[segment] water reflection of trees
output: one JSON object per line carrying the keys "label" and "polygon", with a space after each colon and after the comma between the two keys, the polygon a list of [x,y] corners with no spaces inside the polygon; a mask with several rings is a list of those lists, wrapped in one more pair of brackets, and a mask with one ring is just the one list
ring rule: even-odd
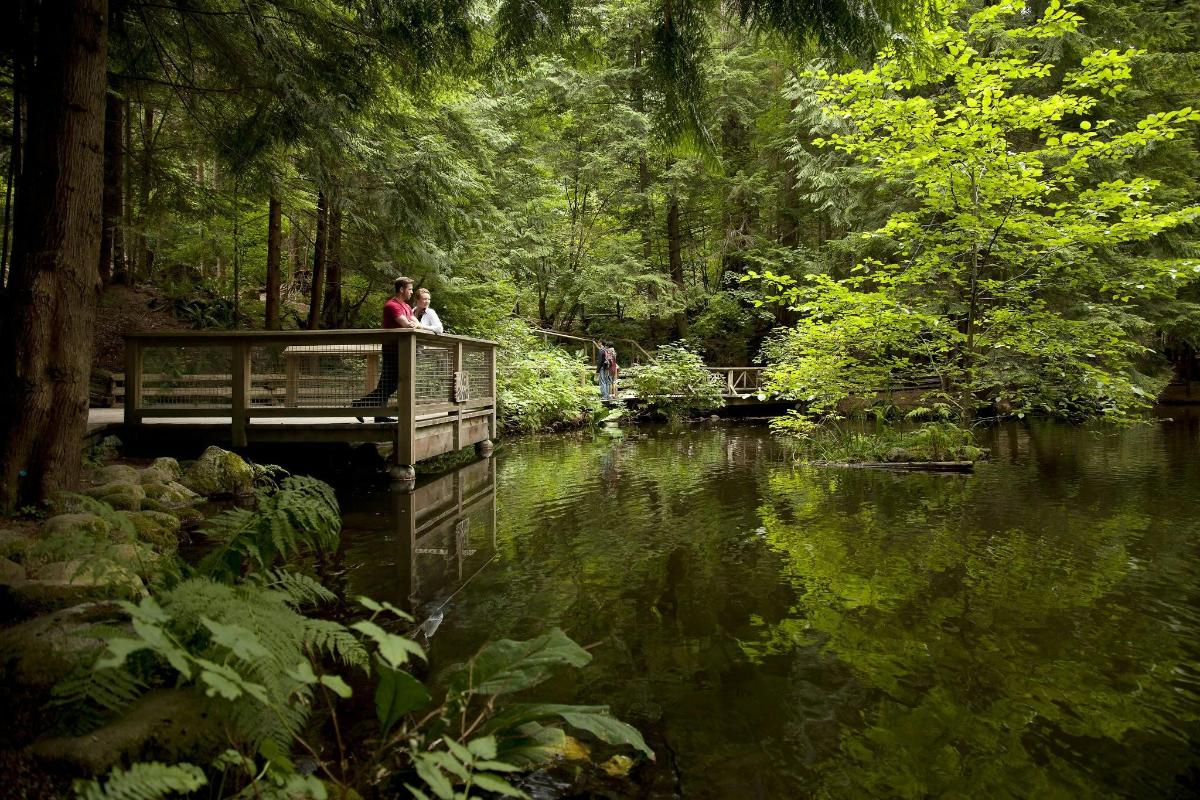
{"label": "water reflection of trees", "polygon": [[1166,794],[1197,738],[1198,523],[1189,503],[1200,469],[1153,429],[1094,435],[1071,429],[1038,430],[1036,447],[1024,428],[986,432],[1000,461],[969,478],[792,469],[777,458],[768,437],[752,430],[688,428],[620,439],[551,439],[524,442],[498,457],[494,560],[454,597],[431,645],[433,667],[460,660],[489,638],[528,638],[556,625],[594,649],[595,663],[546,692],[556,700],[612,704],[615,713],[639,725],[660,755],[655,790],[690,797],[1041,795]]}
{"label": "water reflection of trees", "polygon": [[[811,777],[829,794],[841,796],[1087,796],[1109,792],[1169,794],[1178,773],[1191,767],[1189,748],[1197,739],[1197,613],[1196,526],[1180,531],[1177,520],[1189,518],[1172,495],[1174,480],[1144,480],[1161,462],[1112,452],[1129,444],[1103,441],[1068,451],[1034,431],[1029,469],[967,479],[776,470],[760,511],[768,543],[783,556],[797,602],[784,620],[761,625],[759,635],[743,644],[752,660],[792,651],[809,660],[815,647],[847,667],[864,693],[857,720],[840,725],[836,747],[822,754]],[[1117,462],[1140,477],[1121,490],[1104,469]],[[1156,605],[1150,598],[1169,587],[1171,602]]]}

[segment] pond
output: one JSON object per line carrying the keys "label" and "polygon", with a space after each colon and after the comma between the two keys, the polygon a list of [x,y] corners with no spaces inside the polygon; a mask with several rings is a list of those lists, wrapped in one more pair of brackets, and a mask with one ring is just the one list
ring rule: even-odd
{"label": "pond", "polygon": [[659,759],[634,771],[640,795],[689,798],[1189,796],[1200,786],[1200,423],[1195,418],[1120,431],[1017,425],[980,432],[995,459],[968,476],[805,468],[793,465],[761,426],[725,424],[629,429],[623,438],[547,438],[516,441],[488,460],[423,485],[413,495],[366,489],[346,497],[344,560],[350,591],[409,605],[424,621],[434,670],[468,657],[490,638],[530,638],[556,625],[594,650],[593,664],[537,691],[546,700],[609,704],[617,715],[641,728]]}

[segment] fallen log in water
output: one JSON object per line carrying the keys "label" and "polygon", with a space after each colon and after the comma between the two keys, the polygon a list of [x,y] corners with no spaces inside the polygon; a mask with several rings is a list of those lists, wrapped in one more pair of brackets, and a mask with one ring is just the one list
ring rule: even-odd
{"label": "fallen log in water", "polygon": [[877,462],[848,462],[826,461],[813,461],[808,464],[815,466],[912,471],[947,472],[964,473],[973,471],[975,461]]}

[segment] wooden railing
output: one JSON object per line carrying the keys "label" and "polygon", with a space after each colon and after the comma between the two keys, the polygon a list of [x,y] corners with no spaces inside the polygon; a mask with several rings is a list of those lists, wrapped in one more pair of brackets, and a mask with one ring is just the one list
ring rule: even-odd
{"label": "wooden railing", "polygon": [[[578,343],[584,350],[585,360],[591,365],[595,365],[596,357],[595,339],[547,329],[534,328],[533,332],[541,336],[543,340],[548,342],[550,337]],[[614,342],[623,346],[628,346],[628,352],[632,355],[628,360],[631,364],[643,363],[656,363],[656,359],[637,342],[631,339],[613,339]]]}
{"label": "wooden railing", "polygon": [[764,368],[760,367],[708,367],[709,372],[722,379],[722,393],[727,397],[743,397],[756,394],[761,391]]}
{"label": "wooden railing", "polygon": [[[124,377],[125,425],[138,426],[148,419],[207,420],[229,417],[233,446],[247,445],[247,426],[255,419],[304,420],[304,427],[350,421],[355,417],[395,417],[395,462],[403,464],[495,437],[495,343],[485,340],[404,330],[334,330],[330,331],[141,333],[126,336],[126,368]],[[385,391],[394,383],[395,396]]]}

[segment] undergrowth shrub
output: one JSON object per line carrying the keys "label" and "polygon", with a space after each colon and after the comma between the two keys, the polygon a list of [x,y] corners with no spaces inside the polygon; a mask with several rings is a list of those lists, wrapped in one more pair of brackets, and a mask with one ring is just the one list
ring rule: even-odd
{"label": "undergrowth shrub", "polygon": [[632,388],[639,398],[639,406],[642,412],[675,419],[688,414],[713,410],[724,406],[720,378],[709,372],[700,356],[681,345],[668,344],[660,346],[655,353],[656,362],[630,367],[624,372],[623,385],[627,388]]}
{"label": "undergrowth shrub", "polygon": [[[251,585],[232,587],[197,578],[161,597],[123,606],[133,619],[133,635],[110,635],[94,672],[112,683],[115,675],[127,675],[123,701],[154,681],[203,691],[211,699],[230,747],[204,770],[192,765],[137,765],[129,771],[114,770],[105,781],[78,782],[79,795],[97,800],[132,797],[148,800],[179,791],[192,791],[209,782],[209,773],[223,774],[212,797],[311,798],[359,796],[357,789],[368,779],[385,796],[397,796],[402,786],[413,796],[453,800],[488,793],[525,797],[504,775],[554,757],[566,744],[563,724],[615,747],[631,747],[654,758],[637,730],[611,716],[607,707],[540,703],[512,703],[497,707],[497,698],[534,687],[549,679],[557,666],[583,667],[593,656],[557,629],[527,642],[503,640],[487,645],[467,663],[449,668],[441,702],[409,669],[411,661],[426,659],[418,643],[386,628],[413,619],[390,604],[359,598],[371,615],[348,626],[304,617],[295,609],[314,588],[299,593]],[[338,702],[354,694],[337,669],[362,669],[373,681],[376,728],[352,767],[340,732],[336,736],[337,756],[324,758],[308,739],[307,721],[320,700],[337,732]],[[318,760],[318,775],[301,775],[289,755],[296,747]],[[83,686],[71,700],[97,702]]]}
{"label": "undergrowth shrub", "polygon": [[[370,615],[348,624],[305,614],[308,607],[338,599],[315,579],[277,564],[303,556],[334,552],[339,542],[341,520],[332,488],[314,478],[286,477],[272,490],[273,474],[252,509],[232,509],[210,520],[204,531],[220,545],[201,562],[200,573],[139,601],[120,604],[130,623],[92,629],[105,645],[93,668],[73,674],[54,689],[53,709],[70,714],[74,733],[88,733],[119,717],[150,691],[169,688],[201,694],[226,749],[206,765],[145,763],[113,769],[104,780],[77,781],[76,794],[89,800],[147,800],[208,789],[207,796],[274,800],[360,796],[369,789],[381,796],[409,795],[453,800],[486,794],[526,797],[504,776],[560,755],[567,744],[564,725],[613,747],[631,747],[654,758],[637,730],[610,715],[607,707],[540,703],[497,703],[499,698],[543,684],[558,666],[584,667],[593,657],[558,629],[526,642],[502,640],[485,646],[474,658],[447,671],[440,699],[411,670],[412,662],[425,660],[424,650],[410,638],[392,631],[414,619],[390,604],[358,598]],[[374,726],[356,718],[353,726],[338,723],[339,703],[354,695],[350,681],[367,686],[374,698]],[[368,728],[355,739],[352,759],[342,730]],[[316,763],[317,773],[297,769],[295,757],[302,754]]]}
{"label": "undergrowth shrub", "polygon": [[496,336],[500,345],[497,351],[497,402],[499,419],[505,429],[514,432],[532,432],[583,423],[590,420],[598,403],[597,389],[589,381],[590,371],[581,352],[571,353],[555,346],[548,345],[531,333],[525,323],[514,321]]}
{"label": "undergrowth shrub", "polygon": [[882,462],[900,463],[946,461],[974,461],[987,457],[987,450],[977,446],[972,430],[948,421],[923,422],[914,427],[905,427],[877,424],[872,427],[861,423],[831,417],[816,419],[801,412],[793,411],[770,422],[771,430],[782,437],[797,457],[807,461],[843,462],[847,463]]}

